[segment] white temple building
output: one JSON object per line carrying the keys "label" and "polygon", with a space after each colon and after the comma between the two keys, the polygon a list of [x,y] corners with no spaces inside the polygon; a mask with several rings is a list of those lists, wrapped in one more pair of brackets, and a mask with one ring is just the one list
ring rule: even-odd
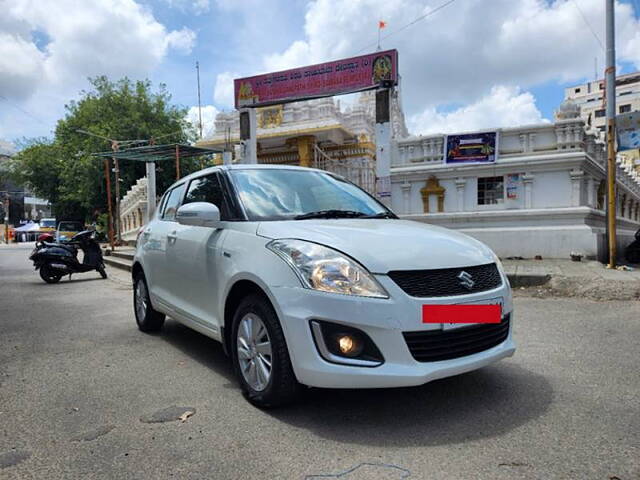
{"label": "white temple building", "polygon": [[[446,164],[444,156],[445,135],[411,137],[400,141],[392,166],[392,209],[404,217],[462,231],[490,245],[500,257],[514,256],[530,258],[540,255],[546,258],[568,258],[571,252],[579,252],[588,257],[597,257],[605,252],[605,173],[606,163],[605,146],[594,129],[586,129],[577,104],[569,100],[562,103],[556,114],[555,122],[511,128],[498,129],[497,159],[494,163],[458,165]],[[620,253],[632,241],[634,232],[640,227],[640,176],[631,163],[619,159],[617,174],[617,230]]]}
{"label": "white temple building", "polygon": [[[402,217],[462,231],[487,243],[501,257],[521,257],[568,258],[571,252],[579,252],[588,257],[597,257],[605,251],[605,214],[604,210],[605,148],[596,128],[588,127],[580,116],[580,107],[571,99],[565,100],[557,111],[554,122],[510,128],[483,130],[497,133],[495,162],[452,164],[445,160],[446,135],[412,136],[408,133],[399,97],[391,100],[392,144],[392,209]],[[339,101],[329,98],[257,108],[258,162],[307,166],[325,169],[343,175],[373,194],[375,186],[375,100],[373,92],[364,92],[350,107],[342,108]],[[627,156],[618,158],[617,186],[619,251],[622,252],[640,226],[640,174]],[[227,146],[236,152],[234,162],[239,161],[239,112],[218,113],[214,128],[197,146]],[[136,231],[144,213],[141,209],[146,198],[142,184],[121,201],[122,231],[129,234]]]}

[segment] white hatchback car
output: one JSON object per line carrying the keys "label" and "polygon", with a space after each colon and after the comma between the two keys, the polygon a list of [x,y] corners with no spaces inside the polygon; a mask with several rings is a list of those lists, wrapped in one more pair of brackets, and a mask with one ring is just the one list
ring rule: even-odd
{"label": "white hatchback car", "polygon": [[461,233],[417,222],[401,220],[362,189],[338,176],[324,171],[288,166],[241,165],[209,168],[179,180],[165,193],[154,216],[139,234],[133,268],[135,317],[140,330],[147,332],[161,329],[166,315],[222,343],[231,358],[245,397],[260,407],[275,406],[293,400],[302,385],[337,388],[371,388],[411,386],[477,369],[512,355],[516,349],[512,339],[513,306],[510,286],[497,257],[486,245]]}

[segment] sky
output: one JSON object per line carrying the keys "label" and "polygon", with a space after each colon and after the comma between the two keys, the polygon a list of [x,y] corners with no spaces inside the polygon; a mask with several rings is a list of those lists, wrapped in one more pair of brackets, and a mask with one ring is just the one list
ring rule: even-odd
{"label": "sky", "polygon": [[[233,78],[339,59],[377,50],[378,20],[386,21],[380,40],[382,49],[398,48],[403,106],[411,134],[442,133],[504,127],[551,121],[567,86],[595,78],[596,70],[604,72],[604,0],[173,0],[0,0],[0,119],[0,149],[24,138],[51,136],[57,120],[65,115],[65,105],[90,87],[86,78],[104,74],[112,78],[151,79],[154,84],[165,83],[175,103],[190,109],[189,119],[197,120],[196,60],[200,65],[204,133],[212,130],[216,113],[233,109]],[[640,0],[616,1],[616,48],[618,73],[640,70]]]}

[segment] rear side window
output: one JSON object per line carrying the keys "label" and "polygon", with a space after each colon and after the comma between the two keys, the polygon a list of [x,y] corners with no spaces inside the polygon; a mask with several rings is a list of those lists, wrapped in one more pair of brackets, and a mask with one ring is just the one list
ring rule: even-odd
{"label": "rear side window", "polygon": [[185,184],[183,184],[176,187],[169,192],[167,199],[165,203],[164,210],[162,214],[162,219],[166,221],[175,221],[176,212],[180,204],[181,199],[185,188]]}
{"label": "rear side window", "polygon": [[196,202],[207,202],[216,205],[220,211],[221,220],[228,220],[230,217],[230,211],[226,201],[220,179],[218,174],[214,173],[209,175],[192,180],[185,198],[184,204]]}

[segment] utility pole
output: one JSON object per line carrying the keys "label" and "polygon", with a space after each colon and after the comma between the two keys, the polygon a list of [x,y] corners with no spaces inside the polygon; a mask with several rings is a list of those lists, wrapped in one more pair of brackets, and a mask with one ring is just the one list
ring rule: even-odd
{"label": "utility pole", "polygon": [[4,203],[5,217],[4,215],[5,233],[5,242],[8,246],[9,242],[9,220],[10,198],[10,192],[7,192]]}
{"label": "utility pole", "polygon": [[200,139],[202,139],[203,135],[202,117],[201,110],[201,104],[200,85],[199,64],[198,60],[197,62],[196,60],[197,82],[198,100],[199,122],[199,127]]}
{"label": "utility pole", "polygon": [[111,201],[111,188],[109,159],[105,157],[104,160],[105,174],[107,194],[108,214],[108,233],[110,245],[112,250],[114,250],[114,240],[113,221],[113,217]]}
{"label": "utility pole", "polygon": [[[120,185],[119,166],[119,162],[118,158],[114,156],[112,158],[114,166],[115,180],[115,206],[116,210],[115,215],[115,222],[116,242],[119,246],[122,242],[121,234],[120,211]],[[119,151],[119,143],[116,141],[112,141],[112,149],[115,153]]]}
{"label": "utility pole", "polygon": [[175,149],[175,160],[176,176],[176,180],[178,180],[181,178],[180,171],[180,157],[179,146],[180,145],[176,144]]}
{"label": "utility pole", "polygon": [[606,0],[606,68],[605,72],[607,137],[607,227],[609,263],[607,268],[616,268],[616,163],[615,140],[615,111],[616,105],[615,92],[616,88],[615,59],[614,0]]}

